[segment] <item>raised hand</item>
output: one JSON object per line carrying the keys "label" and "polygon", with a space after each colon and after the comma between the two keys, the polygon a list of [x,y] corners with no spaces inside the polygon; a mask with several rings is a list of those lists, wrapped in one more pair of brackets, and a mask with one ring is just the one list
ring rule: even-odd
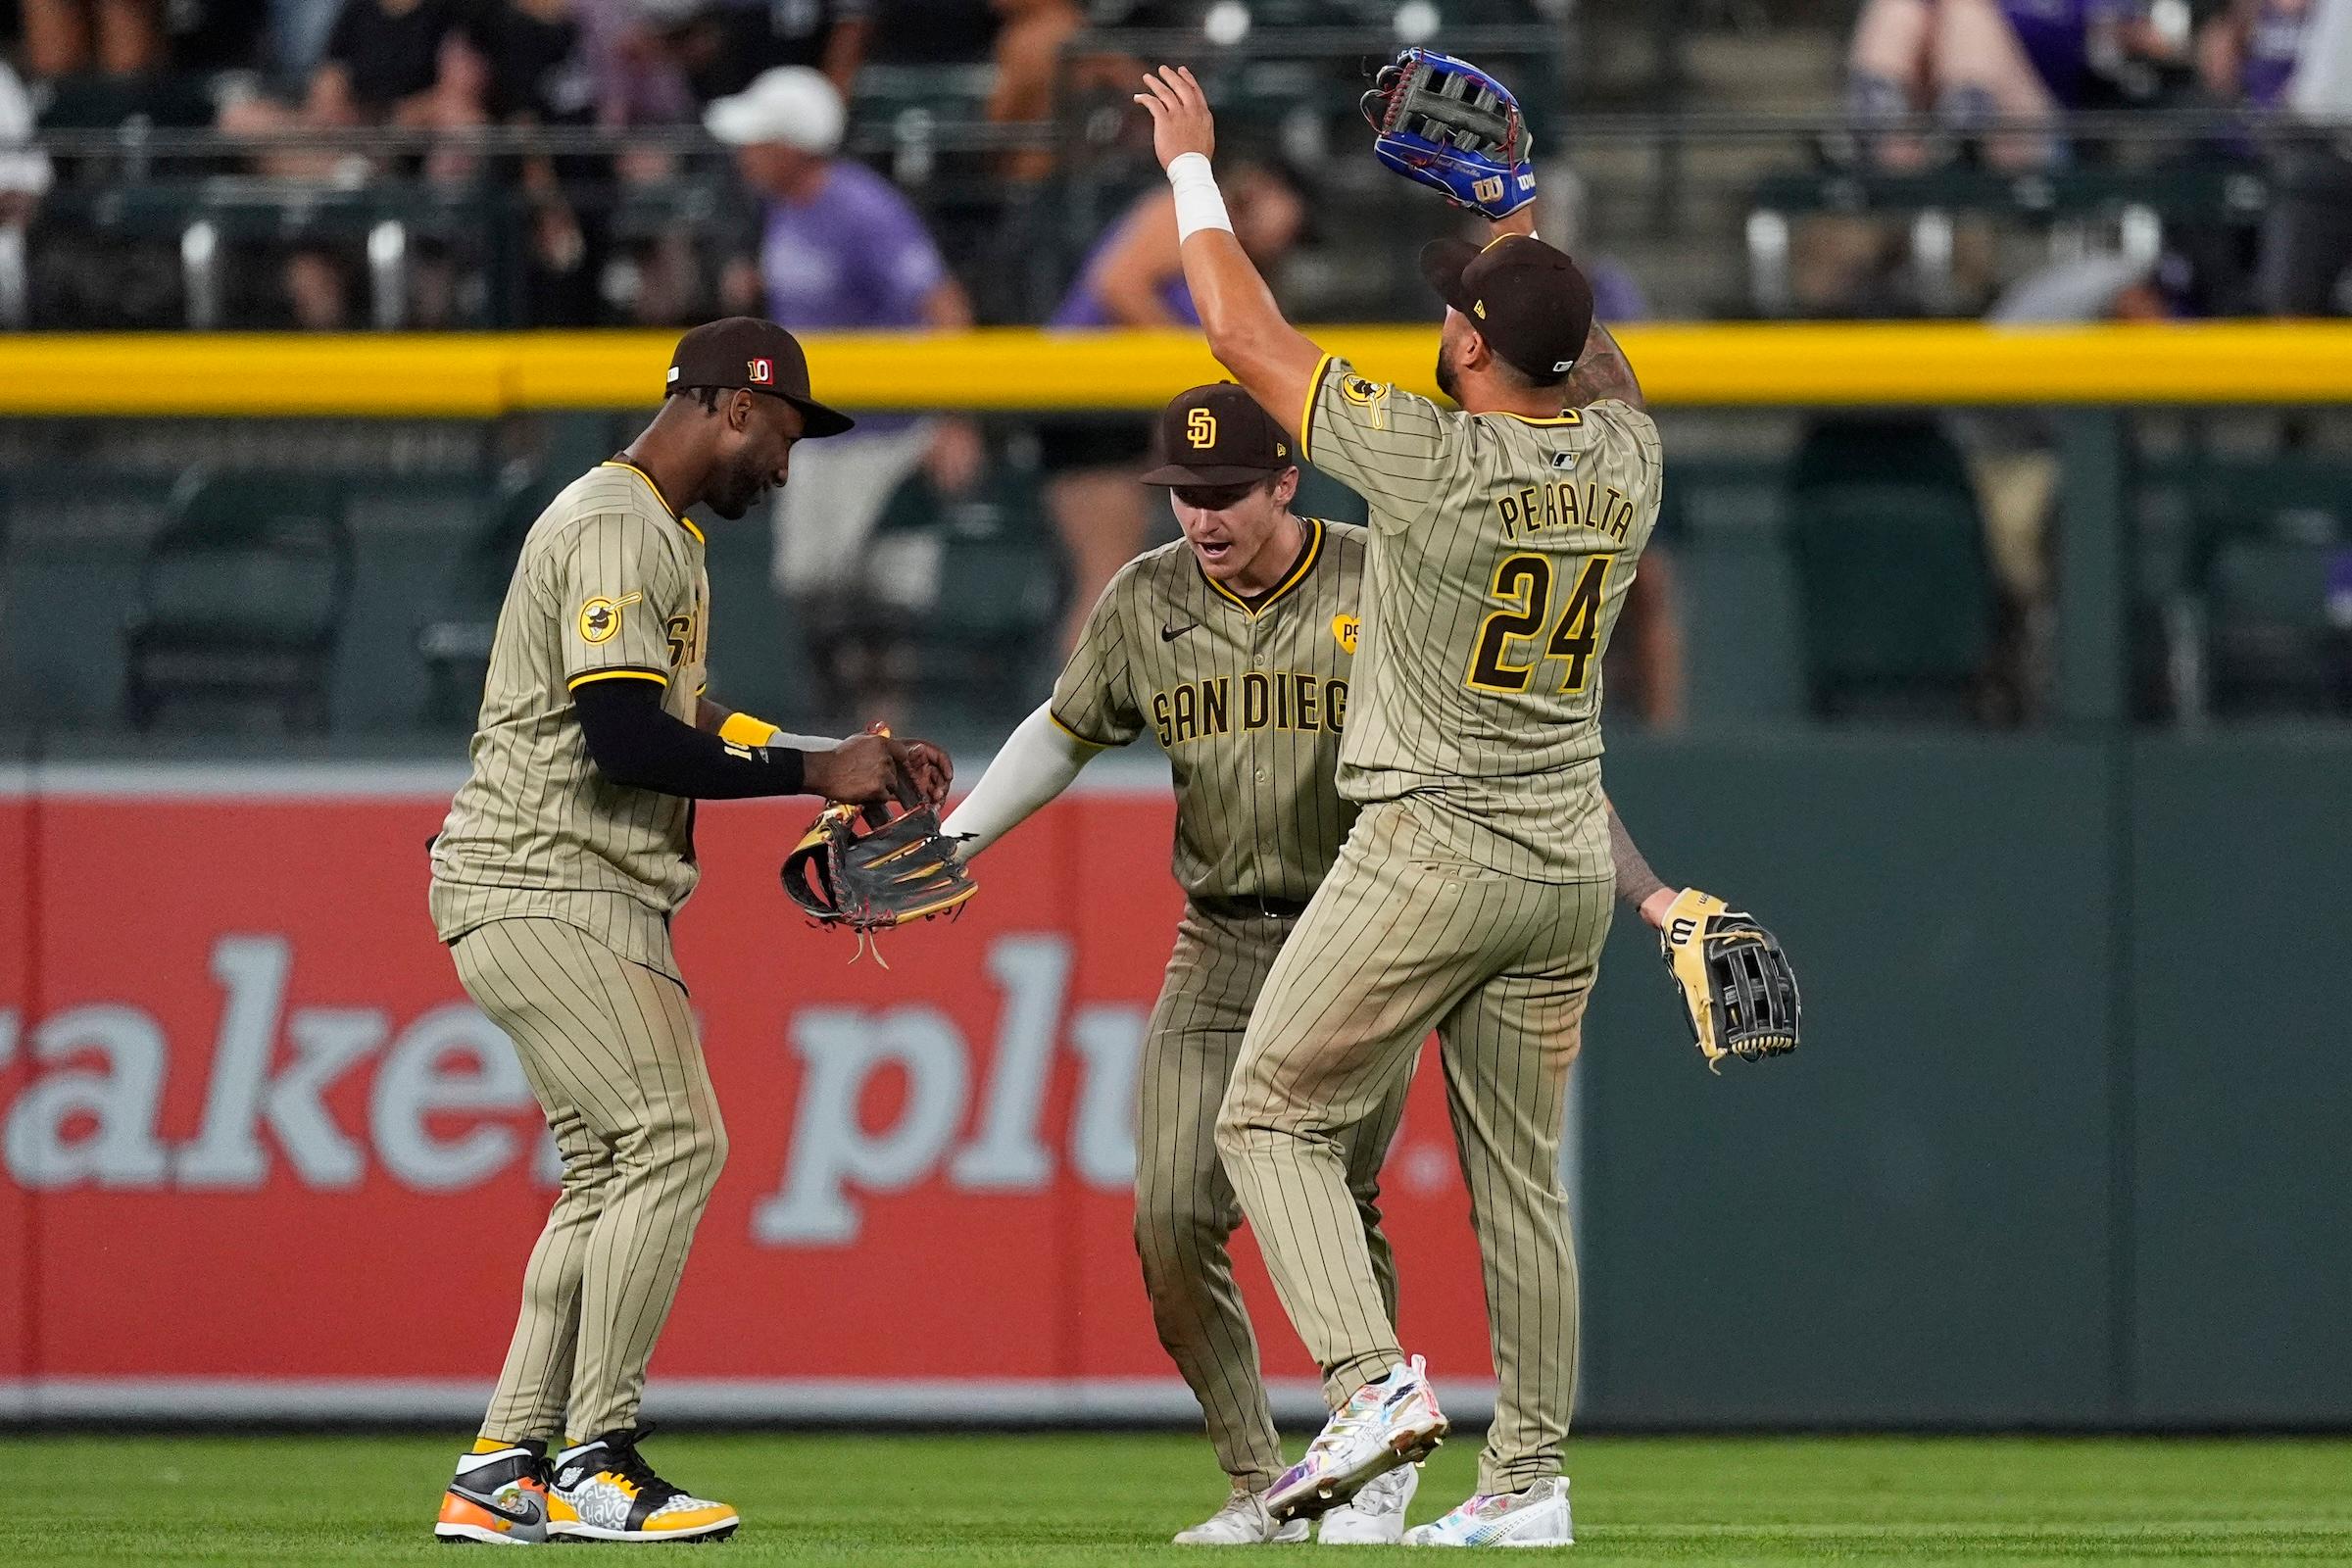
{"label": "raised hand", "polygon": [[1214,138],[1213,119],[1203,91],[1189,68],[1163,66],[1144,77],[1145,90],[1134,97],[1152,117],[1154,150],[1163,169],[1188,152],[1213,158]]}

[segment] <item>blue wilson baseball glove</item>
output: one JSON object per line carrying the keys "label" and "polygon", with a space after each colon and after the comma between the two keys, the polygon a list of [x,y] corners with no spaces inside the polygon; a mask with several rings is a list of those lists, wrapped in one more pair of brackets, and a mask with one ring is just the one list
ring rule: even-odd
{"label": "blue wilson baseball glove", "polygon": [[1504,218],[1535,199],[1535,178],[1530,158],[1530,140],[1517,100],[1502,83],[1463,60],[1412,47],[1377,74],[1374,88],[1361,99],[1362,111],[1377,132],[1374,153],[1389,168],[1493,219]]}

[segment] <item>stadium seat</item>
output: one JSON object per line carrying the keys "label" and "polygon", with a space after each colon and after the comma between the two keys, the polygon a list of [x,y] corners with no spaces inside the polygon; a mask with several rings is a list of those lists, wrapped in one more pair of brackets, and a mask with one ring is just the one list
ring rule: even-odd
{"label": "stadium seat", "polygon": [[2210,709],[2226,715],[2352,713],[2352,467],[2338,462],[2289,457],[2210,466],[2199,489],[2196,552],[2205,642],[2204,662]]}
{"label": "stadium seat", "polygon": [[884,526],[912,514],[936,519],[941,590],[935,603],[924,609],[881,612],[879,620],[889,626],[883,663],[895,684],[937,705],[925,716],[940,727],[961,731],[998,728],[1018,715],[991,708],[1030,688],[1023,677],[1032,663],[1052,657],[1052,633],[1065,593],[1054,549],[1042,527],[1043,509],[1032,476],[1000,465],[978,493],[949,501],[937,500],[922,474],[911,480]]}
{"label": "stadium seat", "polygon": [[517,464],[502,472],[485,521],[454,564],[442,613],[418,623],[415,636],[416,653],[428,671],[428,688],[421,719],[429,729],[471,728],[479,709],[498,614],[527,532],[562,486],[532,466]]}
{"label": "stadium seat", "polygon": [[181,716],[313,733],[326,728],[328,679],[353,575],[353,549],[339,485],[277,474],[194,472],[187,474],[174,491],[165,525],[150,543],[142,563],[138,606],[125,628],[127,716],[142,731]]}
{"label": "stadium seat", "polygon": [[1980,712],[1993,649],[1997,594],[1975,495],[1960,451],[1934,421],[1905,417],[1847,417],[1821,420],[1803,440],[1789,469],[1787,533],[1796,570],[1807,685],[1813,710],[1819,716],[1973,716]]}

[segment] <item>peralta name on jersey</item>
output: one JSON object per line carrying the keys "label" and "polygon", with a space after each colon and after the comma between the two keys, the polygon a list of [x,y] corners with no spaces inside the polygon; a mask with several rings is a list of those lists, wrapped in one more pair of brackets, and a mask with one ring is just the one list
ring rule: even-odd
{"label": "peralta name on jersey", "polygon": [[1543,533],[1581,528],[1606,534],[1616,543],[1625,543],[1637,508],[1618,488],[1588,481],[1581,484],[1570,478],[1527,486],[1499,497],[1495,503],[1506,538],[1517,540]]}

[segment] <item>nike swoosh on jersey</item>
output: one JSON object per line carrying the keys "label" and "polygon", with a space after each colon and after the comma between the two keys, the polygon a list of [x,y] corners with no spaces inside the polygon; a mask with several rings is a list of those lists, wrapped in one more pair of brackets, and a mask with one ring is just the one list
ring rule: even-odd
{"label": "nike swoosh on jersey", "polygon": [[1174,641],[1178,637],[1198,627],[1200,623],[1196,622],[1179,627],[1164,622],[1161,631],[1162,643]]}
{"label": "nike swoosh on jersey", "polygon": [[511,1523],[518,1525],[529,1525],[539,1523],[543,1516],[543,1506],[534,1500],[519,1508],[509,1508],[487,1495],[453,1484],[449,1490],[458,1496]]}

